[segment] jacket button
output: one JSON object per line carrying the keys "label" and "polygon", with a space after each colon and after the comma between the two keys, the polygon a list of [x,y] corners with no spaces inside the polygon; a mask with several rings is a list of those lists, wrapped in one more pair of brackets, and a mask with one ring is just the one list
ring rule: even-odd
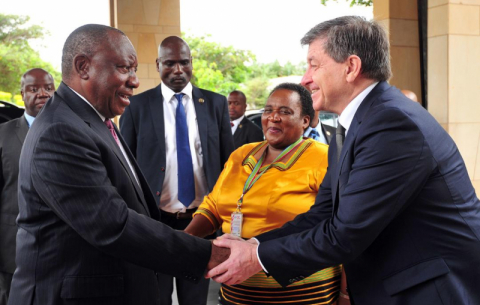
{"label": "jacket button", "polygon": [[161,171],[164,172],[165,170],[165,168],[163,167],[161,167]]}
{"label": "jacket button", "polygon": [[158,190],[156,193],[156,196],[160,196],[160,192]]}

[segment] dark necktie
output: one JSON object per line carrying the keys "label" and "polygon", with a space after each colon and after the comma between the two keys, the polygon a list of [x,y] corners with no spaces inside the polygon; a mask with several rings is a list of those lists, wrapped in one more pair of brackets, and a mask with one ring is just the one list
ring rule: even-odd
{"label": "dark necktie", "polygon": [[340,124],[339,123],[336,129],[336,137],[337,155],[337,162],[338,162],[340,157],[343,146],[344,141],[345,137],[345,128]]}
{"label": "dark necktie", "polygon": [[314,139],[312,140],[320,141],[320,136],[317,130],[313,128],[312,128],[308,136],[308,137]]}
{"label": "dark necktie", "polygon": [[190,205],[195,198],[195,187],[193,169],[192,158],[189,145],[188,132],[185,110],[182,101],[183,93],[174,94],[178,102],[176,110],[176,135],[178,180],[178,198],[181,203],[187,207]]}
{"label": "dark necktie", "polygon": [[110,119],[106,119],[104,123],[105,123],[116,142],[119,147],[120,145],[120,143],[114,128],[112,121]]}

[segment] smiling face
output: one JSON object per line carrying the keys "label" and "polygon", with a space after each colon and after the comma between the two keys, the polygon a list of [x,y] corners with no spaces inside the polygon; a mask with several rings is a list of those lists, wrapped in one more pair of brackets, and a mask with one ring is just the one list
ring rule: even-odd
{"label": "smiling face", "polygon": [[94,55],[90,58],[88,73],[88,82],[86,86],[85,97],[93,106],[98,112],[107,118],[111,118],[123,114],[124,110],[129,104],[129,97],[133,95],[133,89],[138,88],[139,83],[136,72],[138,66],[136,52],[127,37],[117,32],[110,31],[108,37],[96,51]]}
{"label": "smiling face", "polygon": [[180,39],[171,39],[173,40],[161,48],[159,54],[159,58],[156,59],[157,70],[163,83],[172,90],[177,93],[182,91],[189,82],[192,76],[192,61],[188,45]]}
{"label": "smiling face", "polygon": [[304,131],[309,125],[310,120],[308,116],[302,115],[302,110],[300,96],[297,92],[285,89],[279,89],[271,94],[267,101],[262,117],[262,127],[268,144],[277,149],[284,149],[299,139],[303,135]]}
{"label": "smiling face", "polygon": [[343,102],[345,90],[347,84],[345,80],[346,65],[343,63],[338,63],[324,52],[324,45],[325,39],[315,39],[309,46],[307,58],[308,67],[302,79],[301,84],[305,87],[312,93],[313,107],[316,111],[328,111],[340,114],[338,105]]}
{"label": "smiling face", "polygon": [[25,74],[22,78],[21,83],[21,93],[23,100],[25,104],[25,110],[27,114],[31,116],[36,117],[38,113],[43,106],[53,94],[55,90],[54,81],[52,77],[49,73],[42,69],[32,69]]}

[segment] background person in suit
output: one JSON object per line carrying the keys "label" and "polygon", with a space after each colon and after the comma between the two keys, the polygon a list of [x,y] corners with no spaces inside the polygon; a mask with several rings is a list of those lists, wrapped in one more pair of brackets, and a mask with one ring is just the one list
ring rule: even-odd
{"label": "background person in suit", "polygon": [[13,274],[15,270],[15,252],[17,228],[15,221],[18,215],[18,177],[20,152],[29,128],[40,110],[49,98],[53,95],[55,88],[53,77],[45,70],[37,68],[26,71],[21,78],[21,93],[25,106],[25,112],[23,116],[0,125],[0,170],[1,174],[0,179],[0,305],[6,305],[7,301]]}
{"label": "background person in suit", "polygon": [[202,277],[209,261],[213,262],[220,250],[209,242],[172,229],[158,221],[160,216],[154,199],[139,167],[110,119],[121,114],[129,103],[128,98],[139,83],[135,72],[138,64],[135,49],[122,31],[102,25],[84,25],[71,33],[65,42],[62,59],[62,82],[53,97],[47,102],[27,135],[20,158],[19,179],[19,207],[16,260],[17,266],[13,278],[8,305],[37,304],[159,304],[160,295],[155,271],[160,271],[195,281]]}
{"label": "background person in suit", "polygon": [[311,122],[309,128],[306,129],[304,135],[306,137],[308,137],[325,144],[330,144],[332,138],[335,134],[336,128],[332,126],[325,124],[321,122],[319,117],[320,111],[316,110],[314,117]]}
{"label": "background person in suit", "polygon": [[[233,149],[233,143],[226,99],[224,96],[192,86],[190,82],[192,75],[192,60],[188,44],[178,36],[168,37],[160,44],[156,63],[162,82],[159,86],[131,98],[131,103],[120,120],[121,131],[127,144],[145,175],[151,190],[156,196],[156,204],[160,209],[163,222],[172,228],[178,230],[184,230],[190,222],[193,214],[205,196],[212,190],[223,167]],[[186,281],[184,277],[176,277],[177,296],[181,305],[206,304],[209,280],[203,278],[197,284]],[[171,274],[159,274],[160,287],[162,299],[161,304],[169,305],[172,301],[173,281]],[[180,138],[183,129],[186,139]],[[187,140],[185,144],[181,144],[183,140]]]}
{"label": "background person in suit", "polygon": [[480,204],[470,180],[463,160],[453,140],[431,115],[417,103],[413,103],[398,90],[386,82],[390,76],[389,46],[387,34],[380,25],[355,16],[346,16],[323,22],[311,29],[301,41],[309,47],[307,60],[308,66],[303,84],[311,88],[313,99],[320,103],[322,109],[339,114],[338,136],[329,149],[329,166],[313,207],[279,229],[257,236],[259,243],[224,239],[217,245],[232,247],[231,259],[208,274],[227,284],[235,284],[245,276],[262,269],[259,262],[281,285],[288,285],[301,279],[318,269],[344,262],[352,304],[427,305],[450,304],[480,304],[480,292],[477,284],[480,280]]}
{"label": "background person in suit", "polygon": [[243,92],[238,90],[234,90],[227,96],[229,114],[231,122],[231,129],[232,131],[235,149],[245,144],[255,142],[259,142],[263,141],[264,137],[262,130],[247,118],[244,116],[247,106],[246,101],[246,97]]}

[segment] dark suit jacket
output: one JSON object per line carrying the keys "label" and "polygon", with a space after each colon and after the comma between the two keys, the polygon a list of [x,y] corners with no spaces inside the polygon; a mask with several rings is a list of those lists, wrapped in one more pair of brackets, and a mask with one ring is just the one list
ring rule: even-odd
{"label": "dark suit jacket", "polygon": [[480,205],[461,156],[453,140],[428,112],[417,103],[413,103],[395,88],[382,81],[375,87],[358,108],[347,134],[339,161],[336,160],[336,142],[332,142],[329,151],[329,167],[314,205],[309,212],[301,215],[281,228],[259,236],[259,254],[264,267],[284,286],[325,267],[344,263],[350,292],[356,305],[368,304],[397,305],[480,304],[480,291],[477,286],[480,281]]}
{"label": "dark suit jacket", "polygon": [[320,121],[322,132],[323,134],[326,139],[327,143],[328,144],[330,145],[332,138],[332,137],[334,138],[336,130],[336,128],[332,126],[326,124],[322,124]]}
{"label": "dark suit jacket", "polygon": [[[163,108],[163,98],[160,85],[130,98],[131,103],[120,118],[120,130],[144,174],[152,191],[157,198],[157,203],[161,195],[165,173],[165,169],[168,165],[165,148],[165,132]],[[202,89],[193,86],[193,97],[203,155],[203,165],[209,191],[213,189],[217,179],[233,149],[233,142],[226,98],[221,95]],[[200,99],[204,100],[201,104]]]}
{"label": "dark suit jacket", "polygon": [[260,128],[248,119],[249,118],[244,117],[237,128],[233,135],[234,145],[235,149],[245,144],[255,142],[259,142],[263,141],[264,137],[263,132]]}
{"label": "dark suit jacket", "polygon": [[19,210],[17,242],[17,268],[14,275],[8,304],[158,304],[159,288],[154,270],[197,281],[204,273],[211,251],[210,242],[175,231],[159,222],[159,214],[155,201],[141,172],[121,136],[118,137],[126,149],[139,180],[140,186],[136,182],[124,157],[108,129],[94,110],[62,82],[53,98],[49,100],[37,117],[26,138],[20,159],[19,188]]}
{"label": "dark suit jacket", "polygon": [[17,232],[17,227],[15,221],[18,215],[18,189],[17,185],[19,168],[19,161],[21,149],[26,136],[29,129],[28,124],[24,116],[7,122],[0,125],[0,170],[1,174],[0,179],[0,272],[4,272],[13,274],[15,270],[15,240]]}

